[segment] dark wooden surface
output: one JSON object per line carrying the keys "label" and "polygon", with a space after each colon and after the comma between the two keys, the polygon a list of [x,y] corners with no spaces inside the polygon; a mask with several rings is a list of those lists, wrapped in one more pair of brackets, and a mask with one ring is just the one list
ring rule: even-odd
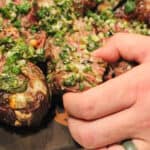
{"label": "dark wooden surface", "polygon": [[16,129],[18,130],[2,127],[0,129],[0,150],[75,150],[79,149],[77,145],[72,139],[69,133],[67,128],[58,124],[54,121],[50,122],[52,123],[48,123],[47,127],[42,127],[42,129],[38,129],[37,131],[30,130],[30,131],[26,129]]}

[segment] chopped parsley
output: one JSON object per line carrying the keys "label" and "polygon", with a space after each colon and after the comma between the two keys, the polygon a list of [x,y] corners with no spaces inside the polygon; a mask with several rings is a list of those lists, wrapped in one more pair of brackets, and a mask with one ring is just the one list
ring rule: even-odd
{"label": "chopped parsley", "polygon": [[22,86],[25,87],[25,85],[26,81],[21,82],[19,81],[23,81],[19,78],[18,79],[18,75],[21,74],[21,68],[26,65],[27,61],[34,61],[34,63],[41,61],[45,61],[45,57],[44,50],[42,49],[35,49],[25,43],[24,39],[20,38],[15,40],[10,37],[7,37],[0,39],[0,52],[5,56],[6,60],[5,64],[4,65],[3,71],[0,76],[0,81],[1,85],[0,88],[1,90],[5,90],[9,92],[12,91],[19,91],[19,88],[22,89],[22,90],[26,88],[21,88]]}
{"label": "chopped parsley", "polygon": [[31,6],[30,2],[27,1],[29,0],[25,0],[20,4],[18,5],[11,1],[5,6],[0,8],[0,14],[2,14],[3,18],[8,19],[9,19],[14,26],[14,27],[19,28],[21,27],[21,23],[20,19],[22,18],[22,15],[26,15],[30,10],[32,6]]}
{"label": "chopped parsley", "polygon": [[[110,7],[114,6],[117,2],[113,0],[92,0],[97,3],[101,4],[105,3],[109,5],[106,9],[94,11],[89,9],[86,10],[85,14],[76,11],[80,10],[84,7],[81,5],[74,8],[75,0],[53,0],[52,4],[47,6],[39,7],[36,4],[36,0],[33,4],[30,0],[22,0],[19,5],[14,2],[10,0],[5,6],[0,8],[0,31],[3,30],[3,25],[7,19],[8,25],[10,24],[16,28],[17,28],[20,33],[23,29],[28,31],[32,34],[36,33],[42,30],[46,31],[48,38],[52,38],[53,44],[60,49],[57,59],[51,58],[52,63],[49,67],[50,74],[48,76],[49,82],[53,82],[53,72],[58,71],[63,71],[66,73],[63,77],[63,86],[70,87],[77,86],[81,92],[83,90],[87,87],[85,86],[91,86],[96,84],[91,82],[86,79],[90,73],[92,81],[92,77],[100,79],[94,71],[92,64],[85,60],[90,59],[90,53],[98,48],[103,45],[103,41],[113,35],[117,32],[124,31],[142,34],[146,35],[150,35],[150,31],[148,27],[145,23],[133,20],[129,22],[123,19],[116,18],[113,11]],[[4,90],[10,92],[17,92],[19,88],[21,92],[25,88],[28,82],[26,80],[19,78],[21,72],[22,67],[25,66],[28,61],[32,61],[34,63],[41,62],[45,62],[45,48],[37,48],[32,44],[27,44],[26,39],[22,38],[13,39],[10,35],[5,37],[0,39],[0,55],[6,58],[2,74],[0,76],[0,90]],[[135,0],[127,0],[124,9],[127,14],[134,12],[136,5]],[[35,15],[34,16],[35,21],[30,27],[23,24],[24,16],[28,18],[31,10],[34,10]],[[83,36],[81,35],[77,41],[68,42],[67,36],[72,36],[74,33],[82,31],[82,20],[85,24],[85,29],[83,29]],[[79,28],[76,22],[77,18],[79,20]],[[94,34],[92,30],[96,28],[96,32]],[[81,25],[80,23],[81,18]],[[32,23],[32,17],[31,20]]]}
{"label": "chopped parsley", "polygon": [[127,1],[125,5],[125,13],[131,13],[135,11],[136,7],[136,1],[134,0],[127,0]]}
{"label": "chopped parsley", "polygon": [[72,25],[73,21],[77,17],[72,6],[73,6],[73,0],[54,0],[54,5],[47,7],[42,7],[38,10],[37,15],[37,16],[39,20],[39,24],[40,28],[44,29],[47,33],[48,35],[53,36],[60,34],[61,31],[61,36],[63,36],[72,29]]}
{"label": "chopped parsley", "polygon": [[13,75],[9,76],[5,75],[1,75],[0,78],[0,83],[1,87],[0,85],[0,90],[3,90],[7,92],[14,93],[21,92],[25,91],[27,87],[27,83],[28,83],[26,79],[25,78],[23,79],[17,76]]}
{"label": "chopped parsley", "polygon": [[64,79],[63,84],[64,86],[71,87],[76,85],[76,76],[77,75],[73,74],[72,75]]}

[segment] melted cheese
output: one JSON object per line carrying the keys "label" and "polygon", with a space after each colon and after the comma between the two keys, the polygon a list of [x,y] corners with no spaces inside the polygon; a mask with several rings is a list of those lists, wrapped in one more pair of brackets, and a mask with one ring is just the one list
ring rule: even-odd
{"label": "melted cheese", "polygon": [[47,89],[45,85],[41,80],[37,79],[36,79],[32,81],[32,87],[29,85],[27,90],[23,93],[19,93],[11,95],[9,98],[9,103],[11,108],[16,109],[21,109],[26,108],[26,107],[28,103],[29,102],[33,102],[37,93],[40,92],[44,94],[45,96],[47,93]]}
{"label": "melted cheese", "polygon": [[19,127],[20,123],[20,122],[24,121],[28,121],[27,124],[30,124],[32,118],[32,114],[31,113],[25,114],[27,113],[22,113],[19,111],[15,111],[16,116],[17,118],[17,122],[16,120],[15,125],[18,125]]}
{"label": "melted cheese", "polygon": [[21,94],[16,94],[12,95],[9,97],[10,107],[14,109],[16,108],[19,109],[25,108],[27,104],[26,99],[26,97],[24,93],[19,93]]}

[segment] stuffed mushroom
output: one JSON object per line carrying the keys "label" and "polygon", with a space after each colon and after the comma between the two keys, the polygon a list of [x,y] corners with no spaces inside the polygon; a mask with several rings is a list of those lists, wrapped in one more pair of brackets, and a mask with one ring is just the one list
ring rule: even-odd
{"label": "stuffed mushroom", "polygon": [[6,25],[0,33],[0,121],[9,125],[16,126],[28,126],[39,125],[44,117],[48,111],[50,106],[49,93],[44,75],[40,68],[35,65],[31,61],[35,62],[40,60],[43,56],[42,52],[40,47],[36,48],[31,44],[29,44],[27,40],[20,36],[19,31],[15,28],[11,26]]}
{"label": "stuffed mushroom", "polygon": [[69,91],[75,92],[80,91],[86,90],[99,84],[103,82],[103,78],[107,65],[107,63],[100,59],[98,59],[94,58],[91,54],[92,51],[99,47],[99,38],[96,34],[94,29],[92,27],[91,30],[86,29],[86,22],[84,19],[80,18],[74,22],[74,26],[73,27],[74,31],[75,32],[66,34],[63,41],[62,42],[60,46],[57,42],[57,39],[51,38],[48,39],[46,43],[47,51],[47,58],[49,59],[48,68],[48,76],[47,76],[50,87],[51,88],[52,88],[54,93]]}
{"label": "stuffed mushroom", "polygon": [[[49,97],[47,86],[45,80],[45,78],[41,70],[36,66],[32,63],[28,62],[27,64],[22,67],[21,68],[21,72],[18,76],[14,75],[7,76],[3,73],[1,73],[0,78],[1,85],[0,86],[0,121],[9,125],[16,126],[35,126],[39,125],[48,111],[48,110],[50,106]],[[1,70],[3,70],[4,64],[2,67],[1,65]]]}

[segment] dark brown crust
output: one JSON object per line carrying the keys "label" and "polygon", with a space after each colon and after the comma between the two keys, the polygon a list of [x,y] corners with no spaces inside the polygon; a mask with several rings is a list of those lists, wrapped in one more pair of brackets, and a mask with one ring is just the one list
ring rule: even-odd
{"label": "dark brown crust", "polygon": [[7,108],[0,106],[0,121],[9,125],[13,125],[15,123],[16,117],[16,116],[15,112],[11,109],[6,107]]}
{"label": "dark brown crust", "polygon": [[44,116],[46,115],[48,111],[50,106],[48,94],[47,96],[45,96],[41,93],[37,93],[36,100],[37,98],[36,105],[32,108],[33,110],[31,111],[33,115],[32,120],[32,126],[36,126],[40,124],[43,119]]}
{"label": "dark brown crust", "polygon": [[8,99],[9,95],[9,94],[2,91],[0,91],[0,121],[7,124],[14,124],[15,120],[16,120],[16,116],[14,111],[10,108],[9,107]]}

